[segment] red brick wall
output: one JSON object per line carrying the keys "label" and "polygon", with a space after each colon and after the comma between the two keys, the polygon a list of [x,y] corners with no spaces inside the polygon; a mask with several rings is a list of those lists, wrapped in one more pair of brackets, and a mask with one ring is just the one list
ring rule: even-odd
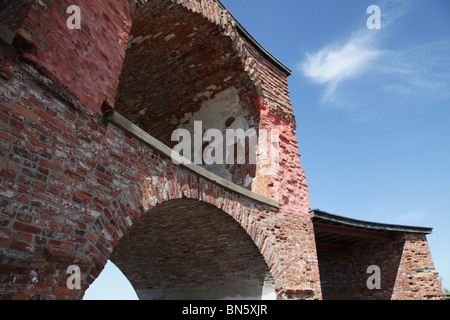
{"label": "red brick wall", "polygon": [[[312,223],[308,214],[310,206],[305,172],[301,168],[286,74],[274,66],[240,35],[227,12],[222,10],[215,1],[161,0],[140,5],[134,19],[132,1],[115,1],[106,6],[103,2],[78,1],[82,15],[82,30],[69,30],[66,26],[68,1],[24,1],[20,11],[2,11],[1,18],[13,29],[20,27],[30,35],[30,43],[15,61],[1,57],[0,116],[0,293],[2,299],[66,299],[81,298],[85,290],[100,273],[109,257],[132,245],[127,234],[133,224],[139,228],[153,212],[161,215],[163,203],[183,206],[179,199],[189,198],[204,203],[199,210],[206,214],[208,205],[224,217],[231,216],[243,228],[231,229],[238,240],[247,233],[261,253],[259,258],[247,237],[244,252],[252,256],[246,266],[241,258],[219,267],[219,271],[232,270],[236,277],[249,277],[249,269],[271,270],[279,298],[322,298],[318,264],[326,265],[331,256],[318,261]],[[114,102],[118,88],[116,109],[164,142],[185,114],[199,110],[201,103],[232,87],[236,91],[250,127],[260,130],[279,130],[279,167],[275,174],[267,174],[264,167],[246,167],[233,173],[235,182],[242,184],[243,174],[255,174],[255,179],[249,189],[280,202],[279,210],[248,199],[209,182],[172,162],[133,136],[112,125],[106,126],[98,121],[105,98]],[[406,249],[399,263],[400,271],[414,276],[413,286],[408,288],[408,276],[397,277],[393,298],[423,295],[424,287],[433,296],[433,288],[427,288],[432,263],[424,240],[407,236]],[[66,288],[66,268],[72,264],[81,265],[83,290],[71,291]],[[359,252],[352,268],[357,270],[370,259]],[[140,118],[142,103],[153,107],[146,111],[151,121]],[[336,270],[325,267],[321,279],[331,279]],[[425,258],[425,269],[417,269],[413,263],[418,257]],[[161,31],[146,40],[145,28]],[[123,70],[121,70],[130,29],[131,35]],[[219,223],[209,231],[223,232]],[[386,244],[394,254],[397,243]],[[396,264],[400,256],[394,256],[387,263]],[[214,251],[227,240],[212,244]],[[234,270],[232,262],[243,267]],[[192,238],[197,231],[187,232]],[[261,264],[261,255],[267,266]]]}
{"label": "red brick wall", "polygon": [[[247,175],[256,178],[248,188],[257,193],[280,201],[280,216],[285,228],[295,230],[295,235],[283,238],[294,245],[300,241],[304,244],[302,253],[297,256],[285,255],[286,266],[297,269],[291,276],[297,279],[289,285],[313,291],[320,297],[320,285],[312,224],[308,214],[310,207],[306,178],[299,159],[298,143],[295,137],[295,121],[290,100],[286,74],[271,63],[234,29],[227,13],[222,11],[213,1],[203,1],[203,7],[193,10],[204,14],[193,14],[184,8],[169,6],[169,1],[155,2],[137,12],[132,29],[117,99],[116,110],[168,145],[174,145],[169,136],[183,121],[186,114],[198,112],[203,102],[213,99],[217,94],[231,86],[237,89],[240,101],[247,114],[246,121],[256,130],[267,130],[269,136],[274,129],[279,133],[279,166],[275,172],[267,174],[268,169],[276,164],[272,162],[262,165],[260,158],[257,166],[235,166],[229,169],[233,174],[232,181],[242,186]],[[179,1],[184,6],[192,10],[191,1]],[[214,23],[205,25],[205,17]],[[167,20],[174,22],[167,25]]]}
{"label": "red brick wall", "polygon": [[[348,252],[318,249],[319,264],[323,298],[331,300],[404,300],[442,299],[442,292],[427,243],[425,234],[398,233],[393,241],[377,240],[364,240],[350,247]],[[373,265],[379,267],[381,288],[370,290],[367,286],[367,281],[374,273],[367,273],[368,267]]]}
{"label": "red brick wall", "polygon": [[[301,261],[304,249],[286,239],[296,239],[296,229],[291,229],[297,222],[283,222],[274,208],[266,207],[201,180],[175,165],[144,144],[111,125],[106,128],[99,122],[96,114],[87,110],[77,111],[51,95],[32,80],[43,78],[26,66],[10,65],[4,59],[2,67],[8,67],[13,76],[8,81],[2,79],[0,107],[0,148],[2,165],[0,194],[1,198],[0,234],[1,266],[0,285],[3,299],[51,299],[80,298],[87,287],[97,277],[119,241],[126,233],[132,222],[159,203],[184,197],[202,200],[211,204],[232,216],[247,232],[261,253],[274,278],[277,291],[285,298],[284,288],[289,285],[290,294],[300,294],[294,285],[300,286],[308,274],[299,273],[296,262],[288,266],[289,256]],[[67,279],[66,268],[72,264],[80,264],[83,276],[83,291],[68,291],[64,283]],[[309,296],[315,293],[303,290]]]}
{"label": "red brick wall", "polygon": [[80,103],[100,114],[102,103],[107,99],[114,101],[130,27],[133,6],[126,1],[110,1],[107,6],[101,1],[80,0],[75,2],[81,9],[81,29],[70,30],[66,24],[70,14],[66,13],[68,7],[75,3],[67,0],[37,1],[8,1],[9,5],[0,17],[14,31],[20,28],[27,32],[30,38],[30,48],[22,55],[21,59],[33,64],[53,80],[66,89],[78,99]]}
{"label": "red brick wall", "polygon": [[[226,11],[222,11],[215,1],[175,1],[184,7],[175,7],[175,19],[167,29],[180,34],[175,23],[184,21],[184,25],[199,24],[196,43],[217,38],[224,41],[215,42],[214,52],[205,47],[198,52],[191,52],[199,75],[198,90],[191,91],[175,86],[180,93],[172,103],[179,102],[180,97],[197,95],[212,85],[219,89],[220,81],[231,81],[237,89],[241,102],[249,113],[248,120],[252,127],[263,129],[275,127],[280,130],[281,170],[274,175],[259,177],[251,187],[254,191],[280,200],[279,213],[220,190],[214,190],[212,185],[201,184],[175,166],[118,129],[98,123],[98,114],[105,98],[114,101],[132,17],[132,7],[125,0],[109,5],[88,1],[78,2],[82,16],[81,30],[69,30],[66,26],[68,1],[34,1],[21,23],[10,23],[22,27],[31,37],[30,49],[19,56],[20,60],[33,65],[33,69],[5,59],[1,65],[12,72],[12,79],[2,79],[1,122],[2,196],[1,235],[3,275],[1,280],[4,298],[33,298],[81,297],[83,293],[64,291],[65,269],[69,263],[80,263],[83,267],[83,290],[98,275],[118,242],[135,219],[158,203],[182,196],[181,190],[188,192],[192,198],[203,196],[200,191],[209,188],[206,193],[219,192],[216,196],[208,197],[207,201],[222,209],[224,204],[217,198],[221,195],[231,204],[223,209],[238,220],[257,245],[274,277],[280,297],[321,298],[312,224],[308,216],[309,202],[304,174],[300,167],[291,108],[288,96],[286,75],[276,69],[240,36]],[[167,66],[179,61],[179,67],[187,72],[184,44],[180,43],[158,57],[169,60],[156,60],[154,64]],[[134,187],[149,177],[171,189],[164,195],[151,184],[146,187],[153,192],[148,199],[138,196],[145,190]],[[139,15],[155,5],[166,8],[170,1],[162,0],[143,5],[137,15],[135,29],[141,29]],[[53,98],[51,92],[54,88],[61,96],[73,96],[80,110],[71,109],[66,102]],[[171,91],[165,87],[165,78],[149,83],[158,89],[156,93],[170,99]],[[131,67],[124,68],[121,87],[127,93],[128,72],[133,75],[133,55],[129,55]],[[203,78],[202,72],[215,72],[214,77]],[[186,15],[187,8],[202,15]],[[222,68],[213,69],[223,56]],[[55,82],[49,84],[45,77],[49,77]],[[183,74],[174,74],[175,81]],[[126,114],[127,106],[120,110]]]}
{"label": "red brick wall", "polygon": [[392,297],[392,299],[400,300],[435,299],[441,299],[443,296],[443,290],[438,279],[438,274],[434,266],[429,246],[425,235],[421,234],[416,234],[408,233],[403,236],[404,242],[403,251]]}
{"label": "red brick wall", "polygon": [[[355,300],[378,299],[391,299],[397,271],[399,267],[403,244],[402,240],[394,242],[379,240],[370,240],[366,239],[356,245],[351,246],[348,252],[337,251],[318,249],[320,277],[321,275],[322,292],[324,299],[337,300]],[[368,266],[376,265],[380,268],[381,276],[381,290],[370,290],[367,286],[367,281],[372,274],[367,273]]]}
{"label": "red brick wall", "polygon": [[[35,84],[24,70],[14,66],[9,66],[14,76],[8,82],[2,80],[2,94],[0,102],[0,148],[2,165],[0,194],[1,198],[0,233],[1,266],[0,287],[3,299],[18,298],[43,299],[66,298],[80,298],[87,287],[99,274],[114,248],[135,220],[159,203],[184,197],[202,200],[211,204],[232,216],[240,223],[260,250],[271,270],[277,273],[277,286],[281,290],[283,274],[277,258],[277,248],[266,243],[277,243],[276,209],[260,205],[200,179],[179,166],[175,165],[144,144],[111,125],[107,128],[98,122],[98,115],[87,110],[83,112],[73,110]],[[65,290],[66,268],[72,264],[78,264],[82,267],[83,281],[83,290],[74,292]]]}
{"label": "red brick wall", "polygon": [[[241,102],[248,113],[247,121],[259,130],[266,130],[270,133],[276,129],[279,134],[279,167],[275,174],[264,173],[273,163],[262,166],[260,160],[257,168],[238,166],[233,175],[233,181],[241,186],[244,177],[248,174],[255,178],[249,188],[256,193],[278,200],[280,204],[280,218],[285,227],[294,230],[295,237],[286,237],[284,241],[292,241],[293,245],[299,241],[304,243],[304,252],[298,256],[285,255],[286,265],[299,268],[293,273],[298,280],[291,283],[292,287],[302,287],[315,292],[320,296],[320,286],[314,237],[312,225],[308,214],[310,207],[306,178],[299,159],[298,143],[295,137],[295,121],[289,95],[287,75],[272,64],[234,29],[226,12],[220,14],[221,10],[213,1],[203,1],[203,7],[197,7],[194,12],[203,12],[203,16],[189,14],[184,8],[166,9],[164,17],[170,19],[175,16],[178,25],[170,27],[166,26],[159,13],[166,1],[152,3],[152,10],[141,12],[143,18],[138,14],[131,32],[133,36],[126,56],[116,109],[169,145],[169,135],[177,126],[177,121],[171,124],[174,117],[179,120],[187,113],[198,111],[202,101],[214,98],[215,94],[231,85],[237,88]],[[198,100],[193,99],[198,93],[202,93],[212,85],[216,88],[210,90],[210,97],[201,96]],[[144,81],[140,71],[147,67],[152,80]],[[215,23],[209,26],[196,22],[202,20],[204,16]],[[178,1],[191,10],[195,3],[188,1]],[[148,109],[144,116],[140,117],[141,105],[146,105]],[[208,43],[208,50],[200,48],[202,43]],[[142,101],[142,94],[148,99]],[[310,280],[304,283],[305,276]],[[154,13],[155,17],[146,17]],[[148,61],[145,67],[143,61]],[[145,121],[138,120],[145,117]],[[194,24],[197,30],[193,30]]]}

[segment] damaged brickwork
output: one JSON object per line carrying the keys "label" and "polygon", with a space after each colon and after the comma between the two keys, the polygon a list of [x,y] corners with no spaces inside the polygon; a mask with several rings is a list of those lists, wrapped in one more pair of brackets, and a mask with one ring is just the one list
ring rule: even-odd
{"label": "damaged brickwork", "polygon": [[[0,107],[0,299],[81,299],[88,288],[99,275],[109,259],[119,266],[142,298],[180,297],[190,291],[201,292],[196,298],[216,298],[269,296],[280,299],[323,299],[320,263],[326,264],[325,273],[333,274],[326,259],[319,261],[305,173],[302,169],[295,132],[296,126],[288,90],[289,70],[259,46],[217,0],[189,0],[115,1],[105,5],[104,1],[77,0],[82,12],[81,30],[66,27],[68,0],[16,0],[2,2],[1,14]],[[266,174],[269,164],[260,153],[256,165],[226,165],[215,168],[175,165],[166,151],[174,145],[170,134],[180,128],[191,130],[194,121],[204,121],[205,128],[275,130],[279,133],[279,167],[275,175]],[[418,258],[399,262],[399,271],[406,264],[415,263],[416,274],[401,274],[396,279],[395,294],[381,298],[439,298],[439,288],[430,292],[421,270],[433,270],[432,261]],[[66,285],[67,267],[77,264],[81,270],[81,289],[70,290]],[[227,288],[221,294],[216,288]],[[422,249],[428,255],[428,246]]]}

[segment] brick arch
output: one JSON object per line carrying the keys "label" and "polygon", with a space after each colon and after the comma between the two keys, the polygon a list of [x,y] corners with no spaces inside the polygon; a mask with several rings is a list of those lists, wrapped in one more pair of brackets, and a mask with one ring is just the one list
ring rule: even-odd
{"label": "brick arch", "polygon": [[[187,1],[153,0],[137,6],[133,19],[118,88],[114,110],[119,113],[168,146],[173,147],[178,143],[171,140],[173,131],[184,128],[194,137],[194,121],[201,121],[202,127],[201,136],[206,129],[217,129],[225,134],[226,129],[238,129],[259,131],[260,112],[253,98],[258,95],[258,88],[255,83],[255,71],[246,67],[245,49],[235,34],[235,26],[228,12],[219,6],[216,1]],[[204,166],[214,173],[241,186],[251,189],[252,180],[256,177],[256,163],[238,164],[236,153],[234,159],[226,164]],[[247,145],[246,156],[250,153]],[[228,160],[224,154],[224,163]]]}
{"label": "brick arch", "polygon": [[[127,232],[114,249],[110,259],[124,274],[132,284],[140,299],[204,299],[247,298],[260,299],[264,294],[266,298],[276,298],[275,288],[270,270],[259,249],[246,231],[231,215],[204,201],[184,198],[175,200],[169,200],[155,206],[139,218]],[[244,212],[241,216],[245,222],[248,218]]]}
{"label": "brick arch", "polygon": [[[183,234],[184,223],[192,221],[189,217],[194,219],[196,215],[200,215],[200,223],[207,224],[209,229],[196,229],[207,234],[213,239],[206,247],[206,251],[210,249],[222,250],[224,246],[232,249],[222,251],[229,259],[233,258],[232,254],[238,254],[241,258],[236,259],[216,270],[210,272],[217,275],[216,283],[213,281],[207,285],[226,286],[232,285],[220,282],[228,279],[235,285],[229,288],[229,294],[256,294],[249,297],[258,298],[256,291],[261,295],[264,288],[270,292],[272,297],[278,292],[283,290],[280,284],[284,283],[285,275],[273,246],[277,241],[273,232],[277,227],[277,208],[255,202],[238,193],[226,189],[186,170],[149,176],[141,177],[139,183],[133,184],[122,191],[119,197],[104,209],[109,214],[100,216],[92,225],[88,233],[95,238],[89,260],[94,261],[95,266],[86,271],[86,284],[83,291],[97,278],[108,260],[113,261],[123,272],[144,299],[149,296],[139,285],[143,275],[135,271],[144,266],[150,269],[161,266],[152,261],[151,254],[139,258],[146,259],[142,265],[130,264],[136,256],[129,254],[130,248],[139,248],[145,250],[140,241],[145,240],[156,248],[148,248],[148,252],[155,252],[160,241],[164,241],[159,229],[145,229],[149,226],[157,225],[169,227],[172,232]],[[189,273],[185,278],[165,280],[162,276],[154,281],[165,283],[172,281],[172,288],[177,283],[185,287],[193,286],[200,281],[193,281],[189,286]],[[161,215],[166,215],[166,210],[175,210],[179,213],[171,216],[177,223],[161,220]],[[252,285],[252,290],[246,292],[242,287],[235,287],[239,279]],[[215,217],[218,227],[207,221],[207,217]],[[186,240],[195,239],[194,233],[186,233]],[[187,207],[191,209],[186,212],[190,216],[178,214]],[[158,287],[156,283],[148,283],[148,286]],[[218,290],[217,294],[224,293],[224,290]],[[172,297],[173,292],[169,292],[167,297]],[[207,279],[203,279],[203,284],[208,283]],[[240,268],[234,270],[236,263]],[[222,239],[227,231],[226,240]],[[245,257],[254,259],[246,261]],[[197,270],[202,270],[200,265]]]}
{"label": "brick arch", "polygon": [[[207,168],[216,174],[257,193],[284,203],[292,192],[283,191],[283,185],[296,183],[299,193],[294,206],[302,208],[294,210],[307,217],[310,207],[306,177],[299,160],[298,142],[295,137],[296,123],[290,99],[287,79],[291,71],[259,45],[220,2],[215,0],[138,0],[136,5],[128,36],[128,42],[123,65],[121,71],[114,109],[170,147],[176,143],[170,140],[170,135],[175,129],[180,127],[192,129],[192,121],[197,119],[206,120],[200,104],[209,100],[228,98],[238,99],[242,107],[240,114],[252,129],[268,131],[269,135],[274,131],[279,132],[281,161],[295,170],[280,174],[281,180],[268,175],[273,165],[266,157],[259,156],[257,160],[258,165],[233,166],[232,168]],[[179,41],[180,35],[176,33],[181,31],[181,36],[190,37],[192,33],[196,33],[198,37],[194,53],[187,51],[185,46],[166,48],[165,55],[170,58],[163,63],[159,58],[154,60],[159,68],[153,73],[164,76],[152,81],[152,72],[143,72],[142,62],[146,60],[139,52],[139,47],[143,47],[157,39],[157,48]],[[143,98],[151,86],[157,87],[163,81],[170,79],[168,89],[161,95],[165,101],[161,108],[161,100],[154,100],[154,94],[147,100]],[[200,67],[188,63],[182,67],[176,63],[185,58],[198,57],[204,62]],[[234,115],[224,117],[219,127],[226,126],[236,120]],[[148,29],[154,23],[164,30],[149,35]],[[172,86],[182,81],[188,84],[189,91],[180,90],[180,86]],[[173,66],[177,66],[179,71],[186,73],[174,76],[166,71],[173,70]],[[144,109],[149,105],[166,111],[161,114],[153,114],[154,109]],[[165,18],[160,22],[151,16],[154,8],[158,9],[157,18]],[[221,64],[220,68],[215,69],[210,66],[217,61]],[[219,61],[220,54],[226,56],[226,63]],[[202,114],[199,118],[194,115],[198,110]],[[195,82],[201,76],[205,81]],[[203,29],[192,31],[200,25]],[[187,93],[180,97],[179,92]],[[166,15],[170,11],[174,16]],[[205,67],[208,72],[201,72]],[[242,112],[248,113],[244,118]]]}

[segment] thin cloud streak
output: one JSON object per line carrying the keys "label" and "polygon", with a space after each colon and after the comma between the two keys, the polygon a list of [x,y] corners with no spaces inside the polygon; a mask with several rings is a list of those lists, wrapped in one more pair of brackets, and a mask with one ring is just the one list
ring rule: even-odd
{"label": "thin cloud streak", "polygon": [[[448,54],[450,50],[450,38],[441,39],[412,48],[391,50],[386,46],[388,38],[393,36],[395,21],[407,14],[417,2],[390,1],[382,3],[382,30],[370,30],[364,27],[353,33],[346,42],[336,45],[327,45],[315,53],[308,53],[298,67],[302,74],[313,83],[324,86],[324,90],[321,103],[328,108],[346,111],[354,120],[372,121],[384,115],[388,107],[395,107],[392,103],[396,97],[409,106],[418,105],[424,101],[441,101],[450,98],[450,58]],[[377,107],[367,104],[367,97],[373,97],[377,95]]]}
{"label": "thin cloud streak", "polygon": [[326,47],[314,54],[307,54],[306,60],[300,65],[300,69],[306,77],[319,84],[324,84],[328,87],[325,92],[324,98],[327,99],[331,97],[340,83],[346,80],[354,78],[361,75],[366,71],[368,71],[375,62],[376,59],[383,55],[383,51],[373,48],[374,38],[373,33],[367,32],[359,32],[353,36],[343,46]]}
{"label": "thin cloud streak", "polygon": [[387,81],[384,86],[384,91],[411,97],[429,96],[435,98],[445,99],[450,97],[450,66],[450,57],[447,52],[450,52],[450,39],[445,39],[440,41],[426,44],[421,46],[398,52],[386,52],[383,64],[376,65],[375,72],[389,77],[390,81]]}

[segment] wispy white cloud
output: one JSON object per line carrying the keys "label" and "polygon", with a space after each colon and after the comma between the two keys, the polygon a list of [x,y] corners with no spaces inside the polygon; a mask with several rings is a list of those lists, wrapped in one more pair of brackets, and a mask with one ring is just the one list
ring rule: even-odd
{"label": "wispy white cloud", "polygon": [[350,38],[345,44],[336,46],[328,46],[313,54],[307,54],[305,60],[301,63],[300,68],[305,76],[313,81],[313,82],[326,85],[325,98],[330,98],[333,94],[340,83],[346,80],[354,78],[369,70],[377,58],[383,54],[383,51],[374,47],[374,37],[372,32],[363,32],[359,31]]}
{"label": "wispy white cloud", "polygon": [[[337,44],[328,44],[316,52],[306,54],[302,62],[297,66],[303,75],[312,82],[324,86],[322,104],[330,108],[345,110],[353,117],[365,120],[365,118],[374,119],[383,115],[394,100],[388,101],[386,97],[394,98],[404,102],[418,103],[424,101],[450,98],[450,57],[450,37],[402,49],[397,45],[395,50],[388,47],[395,42],[392,37],[402,36],[395,33],[394,23],[409,12],[417,2],[413,1],[408,2],[395,0],[382,2],[382,30],[368,30],[365,26],[351,34],[344,42]],[[372,102],[377,101],[377,108],[367,102],[369,92]]]}

